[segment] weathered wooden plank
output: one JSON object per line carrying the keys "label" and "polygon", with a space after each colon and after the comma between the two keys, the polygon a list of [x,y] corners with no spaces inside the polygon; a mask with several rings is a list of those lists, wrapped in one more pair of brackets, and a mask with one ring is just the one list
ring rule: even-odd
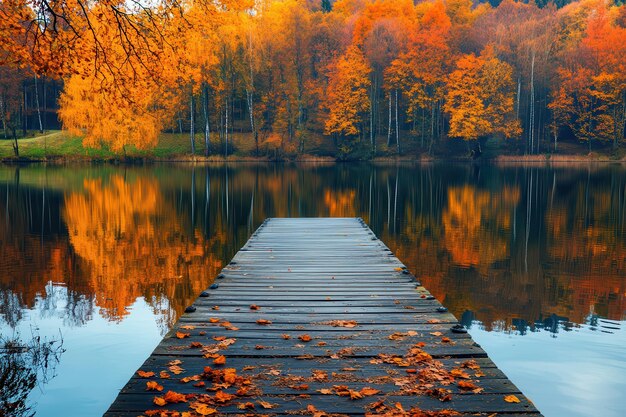
{"label": "weathered wooden plank", "polygon": [[[368,405],[380,399],[393,408],[397,402],[407,410],[413,407],[429,410],[453,409],[467,415],[507,414],[513,416],[539,416],[538,411],[490,360],[468,334],[451,332],[451,327],[458,323],[405,268],[384,244],[358,219],[335,218],[331,219],[272,219],[264,223],[223,270],[213,286],[205,291],[194,304],[195,311],[184,314],[140,369],[155,372],[155,377],[144,379],[134,373],[105,416],[135,416],[149,409],[189,411],[189,402],[173,403],[161,408],[151,402],[158,393],[146,391],[146,381],[159,382],[164,389],[190,395],[188,401],[200,400],[219,409],[219,415],[266,414],[282,415],[307,413],[306,406],[310,404],[327,413],[361,415],[368,411]],[[249,391],[222,403],[213,398],[217,389],[233,394],[241,388],[237,383],[215,380],[211,370],[234,369]],[[321,395],[343,385],[357,391],[367,387],[381,392],[358,400],[332,395]],[[274,404],[275,408],[265,409],[258,402],[253,410],[238,409],[237,404],[259,400]],[[443,403],[424,387],[439,388],[452,397]],[[479,388],[475,392],[458,385],[466,378]],[[194,381],[180,381],[196,375],[203,383],[194,387]],[[515,395],[519,402],[504,401],[506,395]],[[323,372],[327,377],[319,380],[313,372]],[[168,372],[170,378],[158,378],[159,372]],[[214,359],[220,357],[224,364],[215,364]]]}

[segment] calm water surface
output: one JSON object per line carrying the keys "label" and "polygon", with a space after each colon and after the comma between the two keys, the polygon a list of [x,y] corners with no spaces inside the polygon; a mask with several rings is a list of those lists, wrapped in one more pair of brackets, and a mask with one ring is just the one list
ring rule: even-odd
{"label": "calm water surface", "polygon": [[626,168],[607,165],[547,168],[474,166],[442,164],[408,167],[377,167],[348,164],[324,166],[242,165],[223,167],[165,166],[121,168],[102,166],[0,168],[0,332],[3,338],[62,340],[65,351],[42,372],[35,387],[20,391],[39,416],[99,416],[107,409],[119,390],[149,354],[187,306],[196,298],[266,217],[333,216],[361,216],[410,269],[469,329],[474,338],[547,417],[593,416],[618,417],[626,405]]}

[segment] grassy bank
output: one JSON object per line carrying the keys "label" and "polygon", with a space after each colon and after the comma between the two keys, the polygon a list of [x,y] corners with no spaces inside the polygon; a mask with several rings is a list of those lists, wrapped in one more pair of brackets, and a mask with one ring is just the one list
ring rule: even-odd
{"label": "grassy bank", "polygon": [[[333,161],[337,159],[338,151],[331,139],[318,134],[312,134],[306,139],[304,155],[297,155],[295,144],[288,144],[282,149],[278,149],[276,142],[262,140],[259,146],[259,155],[256,157],[256,147],[249,133],[235,133],[231,135],[228,158],[223,156],[224,145],[215,134],[209,146],[209,156],[204,158],[205,146],[202,134],[195,137],[196,155],[191,155],[191,146],[188,134],[162,133],[159,138],[157,146],[149,150],[140,150],[130,146],[126,148],[124,156],[105,148],[88,148],[83,146],[82,139],[63,131],[49,131],[44,134],[32,133],[30,137],[18,139],[20,158],[15,157],[11,140],[0,140],[0,159],[6,162],[15,161],[55,161],[59,162],[82,161],[143,160],[166,161],[258,161],[285,160]],[[590,161],[607,162],[626,162],[626,150],[612,151],[609,147],[601,148],[590,154],[586,145],[567,143],[561,144],[557,152],[544,153],[537,155],[523,155],[517,150],[511,148],[510,143],[490,140],[483,144],[483,155],[480,159],[501,163],[533,163],[586,162]],[[416,139],[405,139],[402,143],[402,157],[397,157],[395,144],[387,148],[386,137],[379,137],[377,141],[377,156],[374,160],[379,163],[387,163],[444,160],[470,161],[466,144],[462,141],[445,141],[434,148],[433,155],[428,155]],[[348,158],[354,160],[365,160],[370,159],[368,143],[358,144]]]}

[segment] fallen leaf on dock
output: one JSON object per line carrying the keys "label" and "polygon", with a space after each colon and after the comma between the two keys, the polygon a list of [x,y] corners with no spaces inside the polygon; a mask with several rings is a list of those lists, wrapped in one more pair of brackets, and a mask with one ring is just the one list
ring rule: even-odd
{"label": "fallen leaf on dock", "polygon": [[161,391],[163,390],[163,386],[159,384],[155,381],[147,381],[146,384],[146,390],[149,391]]}
{"label": "fallen leaf on dock", "polygon": [[154,397],[153,402],[156,405],[160,406],[164,406],[168,403],[163,399],[165,398],[159,397]]}
{"label": "fallen leaf on dock", "polygon": [[138,376],[142,378],[150,378],[155,376],[155,373],[150,371],[144,371],[138,370],[140,371],[137,371]]}
{"label": "fallen leaf on dock", "polygon": [[504,397],[504,400],[509,403],[520,403],[520,399],[514,395],[508,395]]}
{"label": "fallen leaf on dock", "polygon": [[257,402],[262,408],[267,409],[272,409],[276,407],[278,405],[274,404],[264,401],[257,401]]}

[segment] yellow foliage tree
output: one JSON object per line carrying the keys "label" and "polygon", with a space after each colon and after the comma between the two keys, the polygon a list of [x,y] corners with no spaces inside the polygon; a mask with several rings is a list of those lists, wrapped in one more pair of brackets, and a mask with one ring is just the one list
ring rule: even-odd
{"label": "yellow foliage tree", "polygon": [[468,140],[474,140],[480,137],[495,134],[501,134],[508,138],[516,136],[521,133],[520,125],[514,114],[514,85],[512,81],[512,69],[510,65],[498,59],[495,55],[492,48],[488,47],[478,57],[472,54],[462,56],[457,62],[457,69],[451,73],[448,79],[445,109],[450,114],[450,127],[449,136],[461,138]]}

